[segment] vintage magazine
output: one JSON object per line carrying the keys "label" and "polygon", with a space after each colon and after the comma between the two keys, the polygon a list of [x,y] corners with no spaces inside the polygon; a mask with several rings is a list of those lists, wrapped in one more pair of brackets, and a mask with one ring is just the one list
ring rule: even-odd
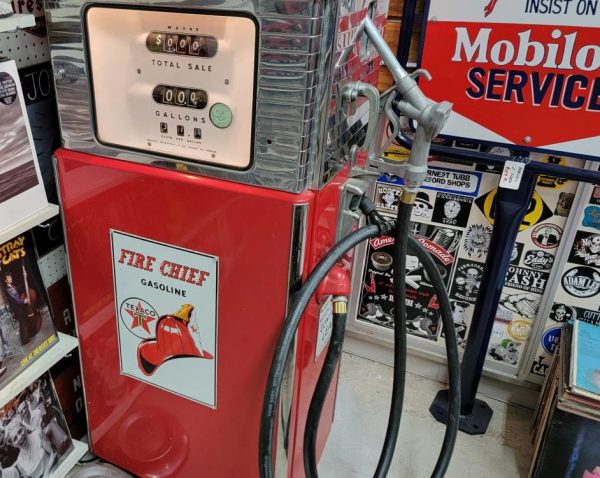
{"label": "vintage magazine", "polygon": [[14,61],[0,61],[0,218],[0,230],[8,228],[23,219],[46,207],[48,203],[35,151],[18,72]]}
{"label": "vintage magazine", "polygon": [[52,472],[72,448],[72,441],[49,374],[45,374],[27,388],[0,410],[0,462],[2,478],[42,478],[51,476]]}
{"label": "vintage magazine", "polygon": [[27,233],[16,237],[0,245],[0,388],[40,357],[58,340],[51,316],[48,301],[38,268],[31,235]]}

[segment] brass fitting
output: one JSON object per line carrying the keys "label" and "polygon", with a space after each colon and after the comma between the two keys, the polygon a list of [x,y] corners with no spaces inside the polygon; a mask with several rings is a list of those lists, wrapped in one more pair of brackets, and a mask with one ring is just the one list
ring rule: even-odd
{"label": "brass fitting", "polygon": [[337,296],[333,298],[333,312],[337,314],[343,314],[347,313],[347,298],[342,296]]}
{"label": "brass fitting", "polygon": [[400,201],[405,204],[411,205],[415,205],[417,195],[417,191],[415,190],[409,190],[405,188],[404,188],[400,197]]}

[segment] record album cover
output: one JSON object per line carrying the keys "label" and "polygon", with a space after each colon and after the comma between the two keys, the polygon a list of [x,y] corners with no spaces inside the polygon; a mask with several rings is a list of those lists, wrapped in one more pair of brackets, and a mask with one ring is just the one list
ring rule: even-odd
{"label": "record album cover", "polygon": [[0,410],[0,461],[2,478],[43,478],[50,477],[53,471],[72,448],[72,441],[49,374],[45,374],[38,379]]}
{"label": "record album cover", "polygon": [[18,72],[14,61],[0,61],[0,215],[0,230],[12,226],[25,218],[46,207],[48,203],[41,176],[26,110]]}
{"label": "record album cover", "polygon": [[53,323],[45,290],[39,272],[31,234],[22,234],[0,245],[0,388],[43,355],[58,339]]}

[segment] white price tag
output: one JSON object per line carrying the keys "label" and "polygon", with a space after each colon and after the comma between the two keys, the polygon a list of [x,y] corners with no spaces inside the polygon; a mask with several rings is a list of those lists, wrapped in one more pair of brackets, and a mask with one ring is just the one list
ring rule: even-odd
{"label": "white price tag", "polygon": [[499,186],[506,189],[516,190],[519,188],[521,180],[525,167],[525,163],[518,162],[514,161],[506,161],[503,170]]}
{"label": "white price tag", "polygon": [[320,308],[319,323],[315,356],[315,361],[317,361],[324,348],[329,341],[332,333],[333,313],[333,297],[330,295]]}

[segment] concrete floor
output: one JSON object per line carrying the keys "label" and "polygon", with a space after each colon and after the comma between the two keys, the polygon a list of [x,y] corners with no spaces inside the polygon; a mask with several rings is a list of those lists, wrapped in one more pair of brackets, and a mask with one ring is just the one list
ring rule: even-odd
{"label": "concrete floor", "polygon": [[[388,418],[392,379],[392,367],[348,354],[343,355],[340,382],[337,398],[337,410],[332,432],[319,467],[320,475],[325,478],[350,477],[372,477],[380,453]],[[481,478],[507,478],[526,477],[531,459],[531,448],[528,437],[528,431],[533,411],[485,398],[494,411],[493,418],[486,435],[472,436],[460,433],[458,437],[453,458],[446,476],[450,478],[476,477]],[[432,418],[428,409],[436,393],[444,384],[410,373],[407,376],[404,411],[398,444],[389,476],[417,478],[430,476],[442,443],[444,427]]]}
{"label": "concrete floor", "polygon": [[[319,467],[319,473],[322,478],[353,478],[372,477],[381,450],[388,418],[392,379],[392,367],[376,362],[345,353],[342,359],[340,383],[337,396],[336,415],[331,435]],[[486,435],[474,436],[459,433],[452,462],[446,478],[510,478],[527,477],[532,451],[527,435],[533,411],[484,397],[494,411],[493,419]],[[407,378],[404,409],[400,434],[394,460],[388,476],[392,478],[426,478],[430,476],[443,439],[444,427],[430,416],[428,409],[436,393],[445,384],[408,372]],[[76,467],[77,471],[87,471],[99,464],[95,463]],[[107,474],[93,474],[93,476],[110,476]]]}

